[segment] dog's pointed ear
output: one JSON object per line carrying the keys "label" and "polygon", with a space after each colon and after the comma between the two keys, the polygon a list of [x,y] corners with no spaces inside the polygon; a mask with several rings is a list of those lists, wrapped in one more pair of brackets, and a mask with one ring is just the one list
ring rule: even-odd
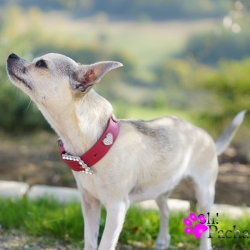
{"label": "dog's pointed ear", "polygon": [[78,69],[73,73],[72,78],[73,82],[72,85],[73,89],[77,89],[83,92],[85,92],[90,88],[97,82],[100,81],[103,76],[108,72],[113,69],[123,66],[120,62],[110,61],[102,61],[104,62],[99,62],[94,64],[88,65],[80,65]]}

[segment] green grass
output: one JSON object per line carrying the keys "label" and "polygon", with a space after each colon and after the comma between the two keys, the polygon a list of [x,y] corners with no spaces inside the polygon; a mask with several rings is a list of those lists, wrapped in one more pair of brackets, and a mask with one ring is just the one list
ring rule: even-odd
{"label": "green grass", "polygon": [[[182,50],[189,35],[196,31],[200,31],[201,29],[198,22],[184,22],[180,23],[174,22],[154,23],[154,22],[143,24],[132,22],[122,23],[107,23],[101,30],[96,29],[96,25],[85,24],[89,29],[88,31],[81,35],[84,41],[89,40],[89,42],[93,42],[93,40],[97,40],[101,33],[106,35],[106,47],[111,50],[123,50],[127,51],[139,59],[139,64],[142,68],[149,67],[163,59],[170,57]],[[203,23],[203,29],[205,26],[205,30],[210,30],[212,22],[203,21],[199,21]],[[92,38],[90,41],[90,34]],[[174,28],[175,32],[172,32]]]}
{"label": "green grass", "polygon": [[138,105],[124,104],[115,102],[111,102],[114,109],[114,114],[115,114],[117,118],[122,119],[124,118],[129,119],[137,119],[148,120],[170,115],[176,116],[191,122],[195,123],[195,121],[192,117],[192,113],[185,110],[176,109],[162,108],[146,107]]}
{"label": "green grass", "polygon": [[[17,200],[0,199],[0,224],[5,229],[15,229],[34,236],[41,236],[39,235],[54,237],[73,243],[78,242],[79,246],[83,244],[83,221],[80,206],[78,202],[72,202],[69,204],[60,204],[54,200],[49,198],[42,198],[35,201],[30,201],[25,198]],[[120,243],[125,243],[132,244],[140,241],[142,246],[149,247],[153,246],[158,233],[159,217],[157,212],[149,210],[144,211],[136,207],[132,207],[128,211],[124,225],[119,239]],[[183,233],[184,227],[182,220],[189,214],[177,212],[172,212],[170,216],[170,222],[171,245],[170,249],[197,249],[199,242],[191,235],[187,235]],[[218,230],[233,230],[233,225],[236,225],[236,229],[242,232],[247,229],[250,235],[250,215],[245,215],[238,219],[233,219],[220,215],[219,218]],[[218,238],[218,232],[213,235],[213,245],[224,250],[227,249],[250,249],[250,239],[234,238],[230,239],[226,238]],[[102,211],[99,239],[104,229],[106,215],[104,208]]]}
{"label": "green grass", "polygon": [[[210,19],[194,21],[180,21],[158,22],[115,22],[109,21],[106,15],[100,14],[89,19],[74,20],[69,18],[65,13],[55,12],[49,13],[40,13],[41,17],[44,21],[40,28],[41,30],[44,24],[46,27],[46,34],[52,36],[56,43],[60,44],[64,43],[66,37],[70,37],[71,43],[70,41],[71,46],[78,46],[83,44],[87,46],[99,41],[100,45],[106,50],[114,51],[115,50],[121,50],[133,55],[138,59],[138,64],[141,68],[149,67],[163,59],[171,57],[183,49],[188,38],[192,34],[198,32],[202,32],[213,29],[214,23],[215,20]],[[104,39],[100,44],[100,37],[104,37]],[[22,18],[27,21],[27,17]]]}

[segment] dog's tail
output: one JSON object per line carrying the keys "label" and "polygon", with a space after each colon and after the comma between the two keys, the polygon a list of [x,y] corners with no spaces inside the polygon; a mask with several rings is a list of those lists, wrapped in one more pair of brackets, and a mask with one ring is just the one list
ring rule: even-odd
{"label": "dog's tail", "polygon": [[242,111],[236,115],[231,123],[226,129],[221,136],[216,142],[215,145],[216,145],[216,149],[217,155],[221,155],[226,149],[229,145],[232,139],[242,122],[243,122],[246,111],[247,110],[244,110]]}

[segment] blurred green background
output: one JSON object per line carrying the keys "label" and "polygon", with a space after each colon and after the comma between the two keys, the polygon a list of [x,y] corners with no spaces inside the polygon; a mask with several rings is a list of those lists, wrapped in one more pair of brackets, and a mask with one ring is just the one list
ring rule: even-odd
{"label": "blurred green background", "polygon": [[[124,67],[108,74],[95,89],[113,104],[116,116],[122,118],[132,118],[150,119],[160,116],[170,114],[176,115],[188,120],[205,129],[216,138],[236,114],[243,109],[248,109],[250,102],[250,28],[250,1],[220,0],[177,0],[173,1],[161,0],[94,0],[68,1],[64,0],[50,1],[14,0],[10,1],[0,0],[0,130],[4,133],[18,134],[51,129],[34,104],[19,90],[11,84],[7,77],[5,66],[7,55],[13,52],[29,61],[36,57],[51,52],[62,53],[84,64],[92,63],[102,60],[116,60],[123,63]],[[236,140],[248,140],[250,136],[250,119],[248,114],[243,126],[237,135]]]}

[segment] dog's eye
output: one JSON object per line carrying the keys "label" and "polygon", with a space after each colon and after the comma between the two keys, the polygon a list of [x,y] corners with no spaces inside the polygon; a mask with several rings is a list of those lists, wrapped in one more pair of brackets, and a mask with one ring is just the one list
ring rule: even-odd
{"label": "dog's eye", "polygon": [[43,68],[47,68],[47,65],[44,60],[40,60],[36,62],[35,66],[38,67]]}

